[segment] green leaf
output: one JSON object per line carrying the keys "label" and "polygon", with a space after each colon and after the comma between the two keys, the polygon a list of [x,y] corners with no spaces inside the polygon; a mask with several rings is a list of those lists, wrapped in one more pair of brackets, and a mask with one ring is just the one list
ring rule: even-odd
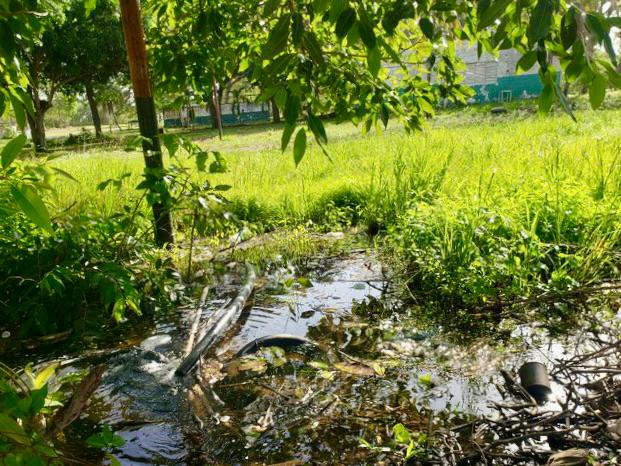
{"label": "green leaf", "polygon": [[298,284],[304,288],[309,288],[313,287],[311,280],[306,277],[298,277],[296,280]]}
{"label": "green leaf", "polygon": [[561,42],[565,50],[568,50],[575,42],[577,38],[577,24],[575,15],[576,13],[575,7],[570,7],[567,12],[563,16],[561,22],[561,29],[560,33],[561,37]]}
{"label": "green leaf", "polygon": [[328,141],[326,132],[323,124],[321,120],[316,116],[312,114],[309,114],[308,119],[308,124],[317,141],[321,144],[327,144]]}
{"label": "green leaf", "polygon": [[33,389],[30,394],[31,400],[30,412],[33,414],[36,414],[41,411],[44,407],[48,392],[48,388],[46,384],[42,388],[38,389]]}
{"label": "green leaf", "polygon": [[374,48],[367,50],[367,63],[369,70],[374,77],[378,77],[377,76],[381,67],[381,53],[379,47],[375,46]]}
{"label": "green leaf", "polygon": [[173,134],[165,134],[160,136],[160,139],[164,145],[168,152],[170,157],[172,158],[175,156],[178,149],[180,145],[178,136]]}
{"label": "green leaf", "polygon": [[284,113],[285,120],[287,124],[291,125],[295,125],[299,117],[301,108],[301,104],[300,97],[289,93],[285,106]]}
{"label": "green leaf", "polygon": [[52,364],[48,366],[37,374],[34,381],[33,385],[34,389],[39,389],[43,387],[48,381],[52,375],[54,375],[55,371],[58,366],[57,362],[56,364]]}
{"label": "green leaf", "polygon": [[585,20],[586,27],[597,39],[597,43],[603,43],[605,49],[609,56],[612,63],[616,66],[616,55],[609,33],[609,26],[605,18],[592,14],[587,14]]}
{"label": "green leaf", "polygon": [[97,0],[85,0],[84,3],[85,12],[86,16],[89,16],[94,9],[96,8],[97,4]]}
{"label": "green leaf", "polygon": [[424,17],[419,20],[419,26],[421,30],[425,36],[426,37],[431,40],[433,40],[434,35],[434,31],[435,29],[433,23],[427,18]]}
{"label": "green leaf", "polygon": [[376,47],[377,39],[374,31],[372,26],[368,22],[364,21],[358,21],[358,30],[360,37],[362,41],[368,49],[372,49]]}
{"label": "green leaf", "polygon": [[62,176],[74,182],[79,183],[78,180],[69,173],[66,171],[56,167],[51,167],[53,171]]}
{"label": "green leaf", "polygon": [[559,82],[555,79],[553,82],[553,88],[557,98],[561,104],[564,110],[572,119],[575,123],[577,121],[574,114],[570,103],[560,87]]}
{"label": "green leaf", "polygon": [[23,104],[14,94],[10,94],[10,98],[13,109],[16,122],[18,127],[23,130],[25,128],[26,120],[26,114],[25,109]]}
{"label": "green leaf", "polygon": [[0,434],[8,438],[21,445],[30,445],[31,443],[30,439],[21,426],[13,419],[4,413],[0,413]]}
{"label": "green leaf", "polygon": [[280,5],[280,0],[266,0],[263,12],[264,17],[269,17]]}
{"label": "green leaf", "polygon": [[543,88],[541,93],[539,97],[539,112],[546,114],[548,113],[553,103],[554,99],[554,93],[552,84],[546,84]]}
{"label": "green leaf", "polygon": [[294,143],[294,161],[297,168],[302,159],[306,151],[307,143],[306,131],[302,128],[300,128],[296,135]]}
{"label": "green leaf", "polygon": [[214,151],[213,154],[215,160],[210,164],[209,169],[209,173],[225,173],[227,170],[227,164],[225,159],[220,152]]}
{"label": "green leaf", "polygon": [[503,14],[504,14],[507,8],[512,2],[512,0],[496,0],[492,2],[479,2],[480,8],[478,12],[478,19],[477,28],[479,31],[491,25]]}
{"label": "green leaf", "polygon": [[603,76],[596,73],[589,87],[589,100],[592,108],[596,109],[600,107],[604,100],[606,92],[607,82]]}
{"label": "green leaf", "polygon": [[284,50],[286,47],[290,31],[289,25],[290,23],[290,15],[287,14],[282,16],[278,21],[270,33],[267,42],[263,48],[263,59],[268,60],[272,58]]}
{"label": "green leaf", "polygon": [[0,158],[1,162],[3,168],[7,168],[15,159],[20,152],[27,140],[26,136],[22,134],[10,140],[3,149],[0,154]]}
{"label": "green leaf", "polygon": [[321,67],[325,67],[325,60],[322,51],[321,47],[314,34],[310,31],[306,31],[303,37],[303,44],[304,48],[309,52],[310,57],[315,63]]}
{"label": "green leaf", "polygon": [[530,70],[534,65],[537,60],[537,53],[535,50],[531,50],[522,56],[516,65],[516,74],[521,74],[525,72]]}
{"label": "green leaf", "polygon": [[295,125],[293,125],[285,124],[283,132],[281,138],[281,150],[283,153],[286,149],[288,145],[292,135],[295,129]]}
{"label": "green leaf", "polygon": [[533,44],[539,40],[545,38],[549,31],[552,23],[554,8],[553,0],[538,0],[538,1],[532,13],[527,32],[527,36],[529,43]]}
{"label": "green leaf", "polygon": [[354,9],[348,6],[344,11],[342,11],[337,20],[335,28],[335,33],[340,40],[345,37],[354,24],[356,20],[356,13]]}
{"label": "green leaf", "polygon": [[291,16],[292,38],[293,42],[296,47],[300,45],[301,43],[304,31],[304,26],[303,19],[301,13],[296,12]]}
{"label": "green leaf", "polygon": [[329,0],[314,0],[313,3],[313,8],[316,13],[323,13],[327,10],[330,5],[331,1]]}
{"label": "green leaf", "polygon": [[399,423],[393,426],[393,434],[395,441],[399,444],[408,444],[411,439],[411,435],[407,428],[403,424]]}
{"label": "green leaf", "polygon": [[347,8],[348,4],[348,0],[333,0],[331,1],[330,12],[330,17],[331,21],[335,21],[340,15],[345,8]]}
{"label": "green leaf", "polygon": [[28,185],[22,185],[18,187],[14,186],[11,187],[11,192],[14,199],[20,208],[29,219],[37,226],[51,233],[53,233],[49,212],[43,201],[35,189]]}

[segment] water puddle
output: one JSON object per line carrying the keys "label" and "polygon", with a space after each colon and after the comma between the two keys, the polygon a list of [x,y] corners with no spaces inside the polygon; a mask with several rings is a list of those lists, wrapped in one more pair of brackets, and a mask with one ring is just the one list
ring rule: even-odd
{"label": "water puddle", "polygon": [[[160,321],[130,347],[96,352],[80,359],[64,361],[64,371],[85,370],[97,363],[106,362],[108,369],[86,415],[73,428],[77,430],[107,423],[126,441],[114,454],[124,465],[236,464],[395,464],[394,425],[403,425],[417,440],[417,448],[430,449],[433,434],[493,413],[492,403],[504,402],[499,369],[515,372],[523,361],[562,357],[577,344],[574,336],[552,338],[546,331],[529,325],[512,329],[510,339],[497,346],[492,342],[446,343],[437,328],[421,328],[407,312],[394,312],[400,305],[390,290],[388,273],[376,258],[362,251],[320,260],[303,274],[289,267],[274,267],[261,279],[250,309],[243,313],[231,338],[219,345],[199,371],[197,386],[193,376],[183,381],[174,376],[190,327],[189,308]],[[234,355],[251,340],[276,334],[303,336],[315,343],[288,348],[268,347],[241,358]],[[214,288],[205,316],[223,304],[239,284],[237,269],[233,269]]]}

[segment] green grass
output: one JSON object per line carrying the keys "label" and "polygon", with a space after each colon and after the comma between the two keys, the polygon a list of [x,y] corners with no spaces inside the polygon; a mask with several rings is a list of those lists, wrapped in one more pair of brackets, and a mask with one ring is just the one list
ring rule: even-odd
{"label": "green grass", "polygon": [[[323,231],[340,230],[356,224],[379,236],[419,301],[440,303],[443,307],[469,308],[544,292],[560,292],[618,276],[617,262],[621,221],[618,211],[621,189],[621,110],[613,105],[601,111],[578,110],[578,124],[562,113],[540,118],[529,106],[516,106],[508,115],[492,116],[485,109],[473,108],[441,114],[423,133],[407,135],[394,124],[388,132],[363,135],[351,125],[328,125],[330,160],[314,145],[296,170],[291,153],[278,151],[281,127],[263,126],[228,130],[222,142],[210,131],[196,132],[190,135],[202,148],[221,151],[228,160],[228,173],[208,176],[213,184],[231,184],[229,209],[258,232],[304,225]],[[53,163],[77,177],[79,183],[61,181],[57,189],[60,206],[84,202],[103,212],[112,212],[135,193],[132,189],[140,179],[142,160],[139,152],[89,150],[82,153],[68,153]],[[132,173],[121,190],[94,191],[94,187],[104,179],[117,177],[126,172]]]}
{"label": "green grass", "polygon": [[[408,190],[425,183],[449,161],[439,195],[443,198],[467,201],[522,198],[526,193],[549,191],[549,178],[556,155],[560,154],[559,175],[567,187],[579,192],[599,193],[606,198],[616,194],[615,173],[609,174],[608,167],[613,164],[620,143],[621,110],[608,110],[599,112],[580,112],[577,125],[564,115],[543,118],[528,115],[493,117],[475,114],[443,117],[425,132],[408,136],[395,127],[386,133],[363,135],[353,126],[328,126],[330,162],[316,147],[312,147],[296,170],[290,152],[281,154],[279,150],[280,127],[239,128],[220,142],[210,134],[196,139],[203,148],[219,150],[227,157],[229,173],[210,177],[214,183],[233,185],[227,196],[235,203],[237,211],[255,220],[292,224],[312,219],[325,220],[325,214],[335,213],[329,202],[342,207],[365,208],[367,216],[389,214],[388,209],[400,210],[409,196]],[[80,183],[60,181],[57,185],[59,200],[64,207],[76,201],[88,201],[109,212],[119,205],[119,200],[135,195],[131,188],[138,182],[142,168],[141,153],[109,149],[104,151],[70,152],[53,163],[71,173]],[[119,192],[109,189],[103,193],[95,191],[95,186],[105,179],[117,177],[126,172],[133,175]]]}

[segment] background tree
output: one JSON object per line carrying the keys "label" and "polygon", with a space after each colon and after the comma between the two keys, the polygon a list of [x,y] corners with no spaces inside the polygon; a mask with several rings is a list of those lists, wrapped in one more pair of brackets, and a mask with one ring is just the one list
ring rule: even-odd
{"label": "background tree", "polygon": [[231,81],[236,81],[242,78],[240,71],[243,56],[248,54],[243,50],[248,46],[251,30],[248,23],[254,20],[258,2],[254,0],[247,2],[212,0],[194,0],[174,3],[151,0],[144,3],[151,21],[146,22],[146,34],[149,39],[154,82],[158,83],[156,91],[158,95],[167,94],[178,95],[181,103],[186,97],[190,89],[193,96],[204,103],[208,107],[214,123],[214,129],[218,127],[223,96]]}
{"label": "background tree", "polygon": [[[540,109],[547,112],[556,97],[569,112],[569,108],[558,84],[551,57],[558,56],[569,80],[582,80],[592,90],[594,107],[600,104],[608,79],[617,86],[616,59],[609,32],[618,20],[563,0],[483,0],[479,1],[439,0],[416,2],[401,0],[378,2],[370,0],[351,1],[303,0],[299,1],[269,0],[262,2],[228,1],[225,8],[232,15],[217,15],[217,21],[210,21],[210,15],[219,11],[220,3],[207,0],[177,3],[160,0],[150,0],[152,29],[161,33],[151,35],[155,69],[167,70],[166,80],[182,88],[191,87],[198,91],[204,85],[197,77],[202,71],[203,58],[219,57],[219,50],[234,50],[240,73],[248,72],[251,80],[263,86],[262,101],[273,99],[282,111],[286,123],[282,147],[286,148],[295,131],[294,157],[298,163],[305,151],[307,129],[321,145],[325,144],[326,136],[318,114],[332,112],[341,120],[350,120],[369,129],[379,122],[386,124],[391,116],[400,117],[407,129],[418,129],[441,100],[464,102],[470,94],[459,73],[460,61],[455,52],[456,44],[462,41],[476,43],[480,53],[513,48],[524,54],[519,67],[526,70],[538,61],[544,85]],[[590,42],[608,51],[608,60],[596,59],[586,45]],[[402,71],[398,79],[390,80],[389,68]],[[201,34],[224,40],[203,41]],[[245,21],[233,23],[240,11]],[[298,128],[298,120],[304,120],[306,128]],[[230,43],[223,38],[238,38]]]}
{"label": "background tree", "polygon": [[90,108],[96,135],[102,136],[101,122],[94,88],[105,86],[118,74],[126,70],[127,66],[122,31],[116,5],[112,0],[98,0],[95,8],[87,16],[84,2],[73,0],[66,11],[64,21],[55,23],[53,27],[44,33],[42,48],[46,57],[43,73],[55,90],[59,86],[66,92],[71,93],[84,91]]}
{"label": "background tree", "polygon": [[60,91],[70,92],[85,91],[90,104],[97,133],[101,135],[101,127],[94,96],[93,87],[95,83],[105,82],[125,67],[123,41],[116,8],[113,2],[105,0],[99,0],[94,9],[87,9],[91,2],[73,1],[56,2],[53,12],[40,19],[44,22],[43,31],[40,39],[21,47],[21,55],[28,68],[29,78],[29,91],[33,105],[32,112],[27,113],[33,141],[37,150],[44,150],[46,146],[45,125],[45,114],[51,107],[55,94]]}

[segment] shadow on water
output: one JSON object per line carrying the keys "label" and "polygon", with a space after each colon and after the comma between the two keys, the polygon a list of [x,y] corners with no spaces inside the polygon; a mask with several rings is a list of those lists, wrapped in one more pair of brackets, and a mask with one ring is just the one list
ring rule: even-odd
{"label": "shadow on water", "polygon": [[[214,350],[208,365],[200,370],[209,397],[198,405],[188,400],[189,379],[182,381],[174,376],[189,330],[191,313],[186,308],[136,332],[135,344],[128,347],[95,351],[75,359],[63,358],[63,372],[85,369],[103,361],[109,367],[88,411],[72,428],[78,438],[86,438],[96,424],[108,424],[127,441],[114,454],[124,465],[167,464],[278,464],[395,464],[403,459],[403,448],[395,445],[392,427],[401,423],[417,441],[418,459],[424,463],[435,431],[446,430],[491,412],[490,403],[503,401],[499,369],[514,371],[526,360],[562,356],[577,342],[570,336],[554,337],[535,325],[512,327],[509,339],[498,346],[491,338],[455,345],[434,325],[421,327],[418,319],[401,305],[390,285],[389,273],[372,254],[353,253],[320,260],[303,273],[290,267],[274,267],[262,278],[250,309],[245,312],[229,338]],[[307,337],[317,344],[290,348],[264,348],[252,355],[236,358],[235,353],[253,339],[281,333]],[[238,285],[239,275],[235,268],[221,277],[204,317],[224,303]],[[102,458],[90,458],[94,465]]]}

